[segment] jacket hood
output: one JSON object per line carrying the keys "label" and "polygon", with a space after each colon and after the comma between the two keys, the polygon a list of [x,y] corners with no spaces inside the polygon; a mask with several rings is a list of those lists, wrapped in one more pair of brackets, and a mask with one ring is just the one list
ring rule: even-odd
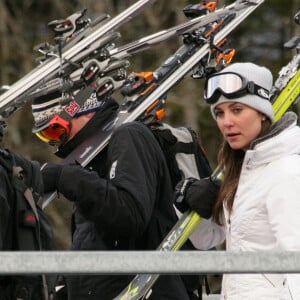
{"label": "jacket hood", "polygon": [[288,112],[274,125],[270,133],[265,136],[253,141],[246,153],[245,158],[251,157],[251,166],[257,166],[271,162],[281,158],[282,157],[287,155],[300,154],[300,129],[297,125],[297,115],[292,112]]}

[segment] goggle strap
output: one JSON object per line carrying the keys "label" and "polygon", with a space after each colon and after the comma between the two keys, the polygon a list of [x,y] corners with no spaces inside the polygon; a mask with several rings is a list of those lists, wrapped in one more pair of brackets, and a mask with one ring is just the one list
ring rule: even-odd
{"label": "goggle strap", "polygon": [[264,99],[269,100],[269,91],[262,87],[256,84],[252,81],[251,81],[247,83],[247,88],[250,94],[256,95]]}

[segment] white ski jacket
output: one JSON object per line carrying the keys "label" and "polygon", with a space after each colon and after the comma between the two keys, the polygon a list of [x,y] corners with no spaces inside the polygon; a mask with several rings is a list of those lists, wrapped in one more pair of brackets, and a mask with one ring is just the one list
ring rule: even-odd
{"label": "white ski jacket", "polygon": [[[239,183],[231,215],[224,209],[226,227],[226,249],[233,252],[252,251],[300,251],[300,128],[296,126],[297,116],[293,113],[287,113],[276,125],[274,129],[268,136],[254,141],[250,149],[246,152]],[[225,274],[223,278],[221,299],[232,300],[277,300],[300,299],[300,274]]]}

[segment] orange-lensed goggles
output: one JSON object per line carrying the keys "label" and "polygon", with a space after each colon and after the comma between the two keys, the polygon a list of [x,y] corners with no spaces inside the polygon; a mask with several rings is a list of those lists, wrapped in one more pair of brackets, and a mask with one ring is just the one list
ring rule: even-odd
{"label": "orange-lensed goggles", "polygon": [[51,145],[59,145],[65,142],[67,139],[70,133],[71,125],[69,121],[65,120],[59,116],[55,116],[44,126],[43,126],[41,130],[35,133],[42,141],[47,143]]}

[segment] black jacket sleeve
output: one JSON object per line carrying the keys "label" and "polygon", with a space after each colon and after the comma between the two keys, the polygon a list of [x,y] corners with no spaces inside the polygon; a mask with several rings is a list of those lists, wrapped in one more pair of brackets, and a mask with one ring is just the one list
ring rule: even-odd
{"label": "black jacket sleeve", "polygon": [[7,236],[8,227],[10,223],[9,220],[11,205],[9,202],[8,184],[8,176],[6,171],[1,165],[0,168],[0,183],[1,181],[0,188],[0,250],[4,250],[7,246],[7,242],[5,239]]}
{"label": "black jacket sleeve", "polygon": [[140,236],[144,231],[149,221],[153,211],[158,191],[163,178],[167,174],[162,174],[161,170],[165,170],[161,165],[165,163],[160,147],[151,132],[144,125],[135,122],[121,126],[116,130],[111,139],[108,147],[107,162],[108,170],[107,178],[102,178],[94,171],[89,171],[77,166],[70,166],[64,167],[61,173],[59,181],[58,190],[70,200],[74,201],[77,207],[84,216],[89,220],[93,222],[98,230],[102,231],[123,237],[129,237]]}

